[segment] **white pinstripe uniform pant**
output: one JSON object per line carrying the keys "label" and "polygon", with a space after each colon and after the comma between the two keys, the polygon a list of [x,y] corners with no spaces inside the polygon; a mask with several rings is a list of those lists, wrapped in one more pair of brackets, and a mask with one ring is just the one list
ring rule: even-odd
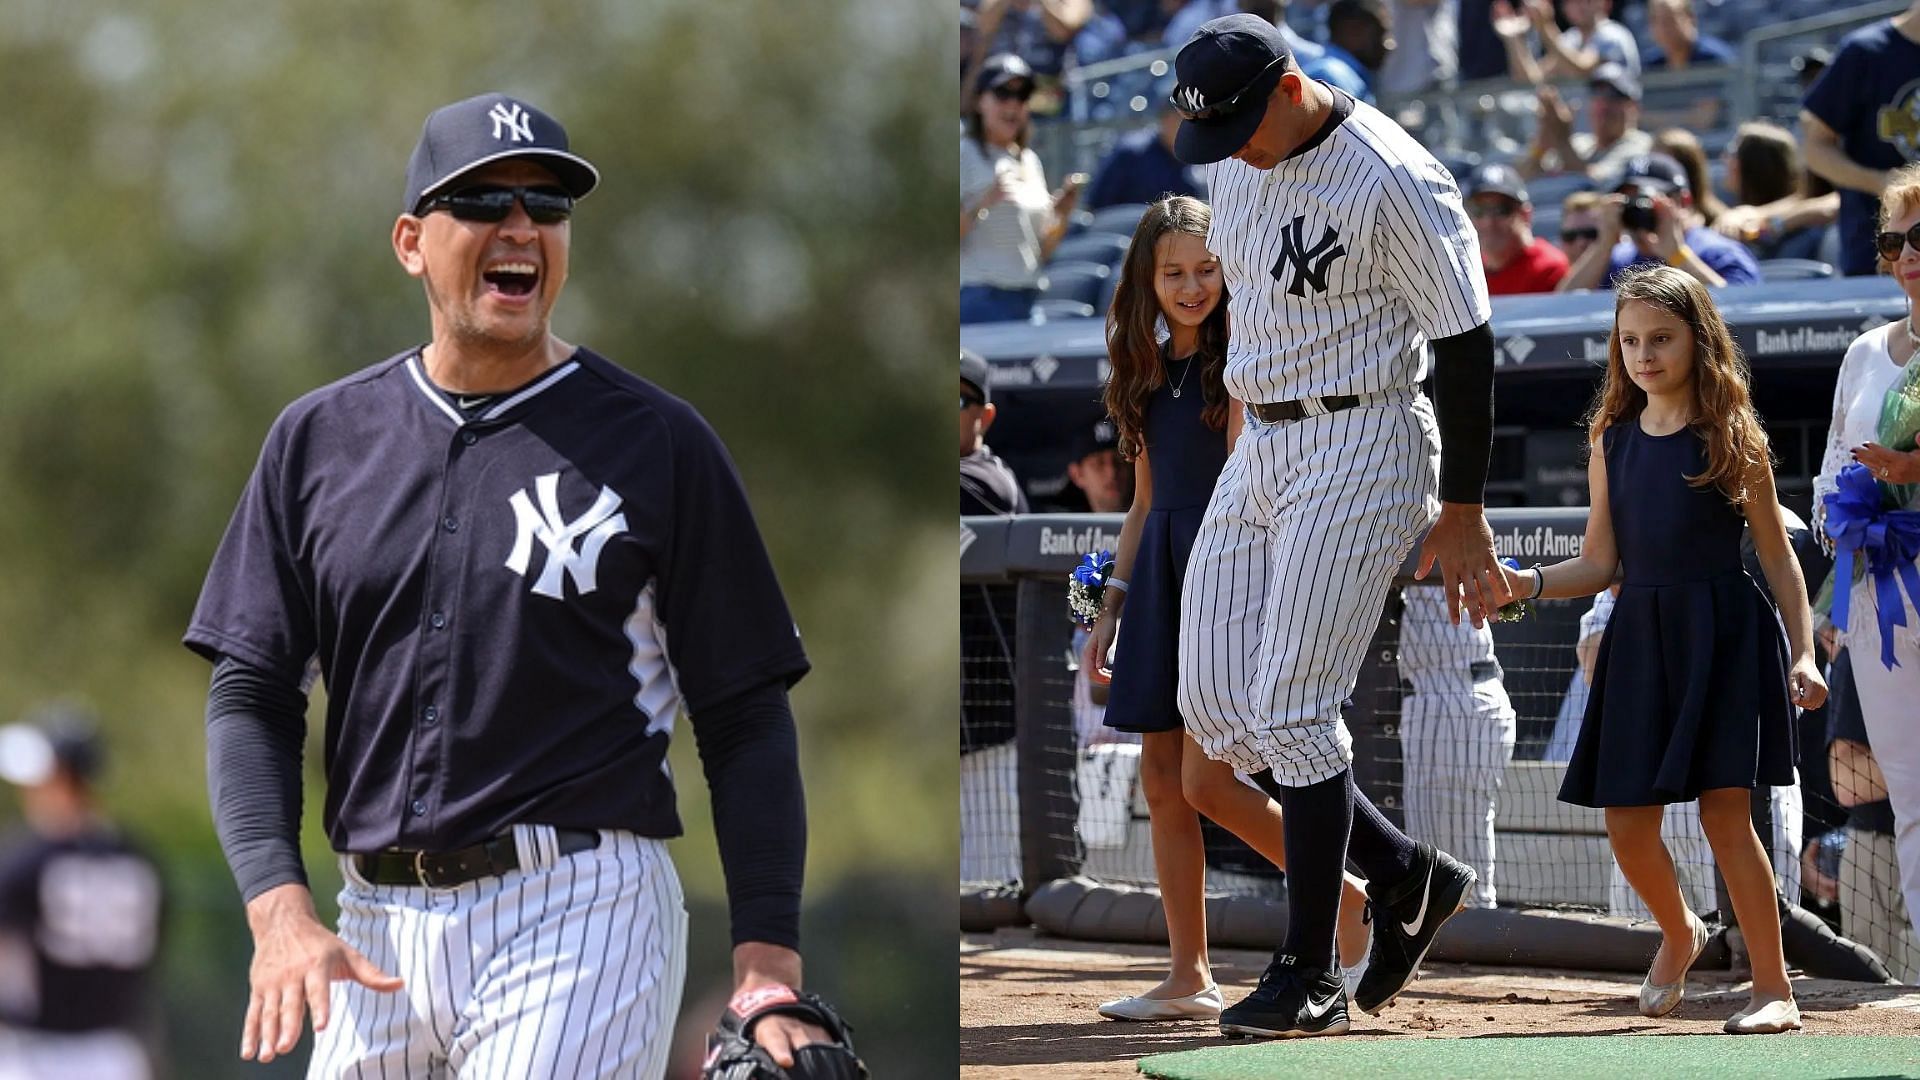
{"label": "white pinstripe uniform pant", "polygon": [[551,827],[515,826],[522,869],[447,889],[370,885],[344,857],[345,886],[340,895],[340,937],[381,968],[405,981],[403,990],[386,995],[345,980],[332,983],[332,1022],[316,1039],[309,1078],[405,1077],[506,1079],[587,1077],[659,1078],[666,1066],[684,982],[687,922],[678,878],[662,841],[607,829],[598,848],[561,856]]}
{"label": "white pinstripe uniform pant", "polygon": [[1208,755],[1250,773],[1270,768],[1282,786],[1305,786],[1333,777],[1351,764],[1351,740],[1338,708],[1351,693],[1393,575],[1414,542],[1437,516],[1438,432],[1430,403],[1409,388],[1370,395],[1354,408],[1275,425],[1250,420],[1220,476],[1195,542],[1182,593],[1178,704],[1191,734]]}

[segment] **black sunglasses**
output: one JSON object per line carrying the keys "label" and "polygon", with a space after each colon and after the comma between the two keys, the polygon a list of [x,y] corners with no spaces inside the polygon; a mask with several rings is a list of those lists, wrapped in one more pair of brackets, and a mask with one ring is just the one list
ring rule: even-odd
{"label": "black sunglasses", "polygon": [[1569,244],[1579,241],[1594,241],[1598,239],[1599,231],[1597,227],[1563,230],[1559,233],[1562,244]]}
{"label": "black sunglasses", "polygon": [[1909,245],[1920,252],[1920,223],[1916,223],[1904,232],[1881,232],[1876,235],[1876,247],[1880,256],[1890,261],[1898,260],[1902,252],[1903,245]]}
{"label": "black sunglasses", "polygon": [[430,198],[422,213],[429,213],[436,209],[445,209],[459,221],[497,223],[507,218],[516,199],[523,205],[530,219],[537,224],[550,225],[567,221],[571,216],[574,199],[559,188],[487,185],[464,188]]}
{"label": "black sunglasses", "polygon": [[985,401],[979,398],[963,393],[959,395],[960,403],[960,409],[983,407],[985,405]]}
{"label": "black sunglasses", "polygon": [[1002,85],[991,88],[990,93],[996,98],[1003,101],[1010,101],[1017,100],[1023,102],[1029,101],[1033,93],[1033,88],[1025,83],[1018,86],[1010,85]]}
{"label": "black sunglasses", "polygon": [[1258,73],[1240,90],[1224,101],[1211,106],[1203,104],[1203,96],[1194,86],[1178,86],[1169,98],[1169,104],[1187,121],[1206,121],[1230,116],[1240,108],[1249,94],[1273,68],[1282,64],[1288,59],[1285,55],[1272,61]]}

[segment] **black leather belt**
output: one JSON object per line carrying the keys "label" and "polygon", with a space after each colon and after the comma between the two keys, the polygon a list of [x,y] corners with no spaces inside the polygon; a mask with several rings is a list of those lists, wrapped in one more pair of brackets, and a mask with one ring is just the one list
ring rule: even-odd
{"label": "black leather belt", "polygon": [[1471,676],[1477,682],[1503,678],[1503,669],[1496,659],[1473,661],[1470,667]]}
{"label": "black leather belt", "polygon": [[[498,876],[519,868],[518,852],[513,836],[510,832],[472,846],[447,852],[394,849],[352,856],[356,869],[371,884],[449,888],[489,876]],[[598,831],[556,827],[554,831],[559,852],[565,855],[598,848],[601,837]]]}
{"label": "black leather belt", "polygon": [[[1317,413],[1309,411],[1303,400],[1291,400],[1274,403],[1249,403],[1248,408],[1263,423],[1277,423],[1294,421]],[[1360,400],[1359,395],[1331,395],[1317,399],[1321,412],[1326,413],[1338,412],[1356,406]]]}

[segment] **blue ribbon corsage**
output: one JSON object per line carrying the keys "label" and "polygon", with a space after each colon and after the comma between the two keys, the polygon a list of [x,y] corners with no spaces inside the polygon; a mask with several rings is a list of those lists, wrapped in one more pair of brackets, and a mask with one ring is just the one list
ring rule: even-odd
{"label": "blue ribbon corsage", "polygon": [[[1526,599],[1515,599],[1500,607],[1495,613],[1494,620],[1500,622],[1517,622],[1532,614],[1534,609],[1533,601]],[[1506,557],[1499,559],[1502,565],[1518,572],[1522,567],[1515,558]]]}
{"label": "blue ribbon corsage", "polygon": [[1920,555],[1920,511],[1888,509],[1880,485],[1864,465],[1848,464],[1838,473],[1836,490],[1824,496],[1825,529],[1835,549],[1835,575],[1831,619],[1836,629],[1847,630],[1850,616],[1850,599],[1856,553],[1865,552],[1867,573],[1872,579],[1881,644],[1881,662],[1889,670],[1899,665],[1894,653],[1893,628],[1907,625],[1901,587],[1920,606],[1920,573],[1915,564]]}
{"label": "blue ribbon corsage", "polygon": [[1103,549],[1099,552],[1085,554],[1073,570],[1068,583],[1068,601],[1071,618],[1082,627],[1091,628],[1102,613],[1106,583],[1113,570],[1114,558],[1111,552]]}

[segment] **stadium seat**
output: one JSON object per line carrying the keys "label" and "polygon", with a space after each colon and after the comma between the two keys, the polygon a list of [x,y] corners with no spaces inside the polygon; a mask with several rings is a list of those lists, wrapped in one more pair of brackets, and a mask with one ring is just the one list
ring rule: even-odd
{"label": "stadium seat", "polygon": [[1091,232],[1101,232],[1130,237],[1146,209],[1146,204],[1134,203],[1108,206],[1094,212],[1087,229]]}
{"label": "stadium seat", "polygon": [[1104,263],[1090,262],[1058,262],[1047,266],[1045,273],[1047,283],[1042,292],[1041,301],[1054,300],[1076,301],[1091,306],[1098,301],[1103,285],[1112,274],[1111,268]]}
{"label": "stadium seat", "polygon": [[1759,261],[1758,265],[1763,282],[1775,282],[1831,278],[1836,276],[1835,268],[1827,263],[1809,259],[1782,258]]}
{"label": "stadium seat", "polygon": [[1054,263],[1082,261],[1087,262],[1097,262],[1117,266],[1124,256],[1130,242],[1130,237],[1113,233],[1099,232],[1087,232],[1064,239],[1054,250],[1050,261]]}
{"label": "stadium seat", "polygon": [[1090,318],[1096,314],[1093,305],[1074,300],[1054,299],[1041,299],[1034,306],[1033,322],[1040,323],[1075,318]]}

